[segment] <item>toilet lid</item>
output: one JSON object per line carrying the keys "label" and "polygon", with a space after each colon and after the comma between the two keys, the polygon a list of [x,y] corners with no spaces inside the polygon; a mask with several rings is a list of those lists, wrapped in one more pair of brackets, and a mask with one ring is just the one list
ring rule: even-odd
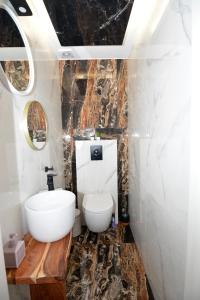
{"label": "toilet lid", "polygon": [[83,203],[83,207],[88,211],[90,211],[96,213],[101,213],[112,208],[113,204],[113,200],[111,195],[108,193],[101,193],[97,194],[88,194],[84,196]]}

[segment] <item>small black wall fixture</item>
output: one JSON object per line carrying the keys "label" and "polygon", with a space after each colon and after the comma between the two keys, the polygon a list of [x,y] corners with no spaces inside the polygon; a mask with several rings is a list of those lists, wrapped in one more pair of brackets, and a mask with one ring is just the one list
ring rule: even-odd
{"label": "small black wall fixture", "polygon": [[18,16],[32,16],[32,12],[29,6],[26,1],[27,0],[10,0],[10,1],[16,12]]}

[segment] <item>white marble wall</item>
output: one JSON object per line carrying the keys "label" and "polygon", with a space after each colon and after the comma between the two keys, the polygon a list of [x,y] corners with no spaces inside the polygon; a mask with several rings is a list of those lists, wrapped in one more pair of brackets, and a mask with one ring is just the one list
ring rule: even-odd
{"label": "white marble wall", "polygon": [[[76,161],[77,183],[78,199],[79,203],[79,207],[81,207],[82,202],[84,194],[89,193],[104,193],[109,192],[112,196],[114,201],[115,213],[115,219],[118,224],[118,198],[117,175],[117,140],[101,140],[97,141],[75,141],[76,153]],[[101,145],[103,154],[103,160],[91,160],[90,151],[90,145]]]}
{"label": "white marble wall", "polygon": [[[24,97],[12,95],[0,84],[0,163],[1,167],[0,180],[0,221],[2,232],[3,244],[8,238],[9,233],[16,232],[21,236],[27,231],[23,216],[23,202],[29,196],[43,189],[47,189],[46,180],[44,169],[45,164],[49,166],[53,165],[58,175],[55,179],[55,187],[63,187],[63,153],[62,142],[61,119],[60,91],[59,68],[58,63],[53,56],[43,33],[43,28],[40,23],[41,20],[32,18],[27,20],[27,26],[24,26],[28,32],[29,38],[34,51],[35,65],[36,78],[34,88],[30,95]],[[41,151],[35,151],[30,148],[26,141],[23,130],[23,110],[27,102],[32,100],[36,100],[40,102],[46,111],[49,129],[47,146]],[[10,288],[10,298],[15,300],[20,299],[30,299],[26,288],[18,289],[17,286]],[[0,266],[0,272],[4,267],[3,262]],[[31,28],[34,28],[34,32],[31,32]],[[1,298],[1,290],[0,292],[0,300]]]}
{"label": "white marble wall", "polygon": [[[36,80],[34,90],[29,96],[23,97],[14,97],[1,86],[0,103],[0,119],[1,141],[0,154],[2,170],[0,177],[0,222],[2,227],[3,243],[7,240],[10,232],[16,232],[21,236],[27,231],[23,216],[23,202],[29,196],[43,189],[47,189],[46,180],[46,175],[44,171],[45,164],[49,166],[53,165],[58,175],[55,179],[55,187],[63,187],[63,154],[62,143],[61,120],[60,95],[59,76],[58,62],[51,60],[41,61],[36,63]],[[40,151],[35,151],[30,148],[25,139],[23,128],[23,110],[26,104],[29,100],[36,100],[40,102],[44,108],[47,114],[49,131],[48,136],[48,141],[46,147]],[[28,299],[27,289],[21,289],[14,287],[10,287],[10,295],[11,299]]]}
{"label": "white marble wall", "polygon": [[133,60],[129,60],[129,89],[128,93],[129,101],[129,209],[131,220],[131,226],[137,244],[142,256],[147,274],[156,300],[184,300],[184,291],[186,270],[189,193],[190,155],[190,123],[191,93],[190,82],[191,78],[190,69],[191,62],[190,41],[190,0],[181,1],[172,0],[159,26],[148,47],[152,51],[145,51],[144,44],[142,50],[142,60],[139,49]]}
{"label": "white marble wall", "polygon": [[[15,229],[19,232],[18,219],[18,213],[15,217],[16,211],[12,213],[12,209],[25,200],[29,196],[43,189],[47,189],[46,180],[46,175],[43,169],[45,165],[53,165],[58,175],[55,179],[55,187],[63,186],[63,159],[61,123],[60,94],[59,77],[58,62],[50,60],[36,63],[36,79],[34,91],[29,96],[23,97],[14,97],[1,86],[0,93],[0,128],[1,132],[0,145],[0,153],[2,172],[1,171],[0,190],[1,200],[0,205],[0,209],[3,239],[4,243],[8,237],[8,233]],[[48,142],[44,149],[40,151],[35,151],[30,148],[25,139],[23,128],[23,110],[27,102],[32,100],[36,100],[40,102],[45,109],[48,120]],[[8,210],[8,216],[7,214],[5,210]],[[8,217],[10,214],[10,220]]]}
{"label": "white marble wall", "polygon": [[[14,118],[12,97],[1,85],[0,90],[0,164],[1,168],[0,177],[0,224],[2,231],[2,237],[3,241],[0,241],[0,252],[3,252],[2,246],[7,239],[10,232],[17,232],[20,236],[23,230],[22,225],[22,218],[20,206],[19,187],[19,181],[17,167],[16,144],[15,145]],[[2,258],[0,261],[0,273],[2,277],[1,280],[0,298],[2,298],[7,288],[5,276],[5,268],[4,261]]]}
{"label": "white marble wall", "polygon": [[[36,77],[35,88],[32,94],[22,99],[17,97],[14,102],[15,131],[16,139],[19,185],[20,196],[22,201],[30,195],[47,188],[47,177],[44,171],[45,166],[53,166],[58,176],[54,177],[55,187],[63,187],[63,155],[62,142],[61,119],[61,112],[60,93],[58,61],[48,60],[50,61],[41,61],[36,64]],[[29,100],[36,100],[41,103],[47,115],[48,129],[48,141],[45,147],[40,151],[34,151],[28,145],[24,136],[23,125],[23,110],[26,104]]]}
{"label": "white marble wall", "polygon": [[[24,200],[29,196],[41,190],[47,188],[46,181],[46,176],[43,169],[45,165],[53,165],[58,175],[55,179],[55,186],[59,187],[63,185],[63,154],[61,124],[60,90],[59,69],[58,62],[52,54],[51,49],[51,42],[48,38],[48,33],[45,33],[45,27],[43,23],[43,19],[38,16],[34,8],[34,4],[30,1],[31,8],[34,14],[32,18],[19,18],[20,21],[28,37],[33,53],[35,64],[35,83],[34,88],[30,95],[25,97],[13,96],[0,85],[0,163],[2,169],[0,175],[0,221],[2,232],[3,243],[7,240],[10,232],[17,232],[21,237],[26,231],[26,225],[24,221],[22,208]],[[27,102],[32,100],[36,100],[40,102],[45,109],[48,119],[49,130],[47,146],[41,151],[33,151],[28,145],[25,139],[23,129],[23,109]],[[11,299],[28,299],[27,289],[20,289],[13,286],[10,290],[10,295]],[[0,263],[0,271],[4,269],[4,265]],[[6,1],[0,0],[1,3]]]}
{"label": "white marble wall", "polygon": [[9,233],[15,230],[19,233],[22,234],[22,229],[19,221],[21,217],[20,210],[19,201],[19,181],[17,167],[16,144],[15,146],[14,118],[12,98],[3,88],[0,88],[0,158],[1,162],[0,183],[0,220],[2,231],[3,242],[5,242],[7,237]]}
{"label": "white marble wall", "polygon": [[200,286],[199,282],[200,274],[200,262],[199,258],[200,248],[200,187],[200,140],[199,136],[200,128],[200,86],[199,82],[200,74],[200,41],[199,37],[200,19],[200,0],[193,0],[192,29],[192,86],[192,104],[191,109],[190,142],[190,196],[188,216],[187,262],[185,286],[185,296],[184,300],[192,299],[193,300],[198,300],[200,295]]}
{"label": "white marble wall", "polygon": [[[23,202],[30,196],[44,189],[47,189],[47,179],[46,174],[44,171],[44,166],[53,166],[58,175],[54,179],[55,187],[63,187],[63,154],[62,143],[61,120],[61,111],[60,94],[58,61],[48,60],[50,61],[41,61],[36,64],[36,78],[35,87],[31,95],[22,99],[18,96],[14,101],[15,133],[16,139],[16,147],[18,172],[20,203],[23,207]],[[35,151],[30,148],[25,139],[22,125],[23,121],[23,110],[26,103],[31,100],[36,100],[40,102],[45,110],[48,120],[48,142],[44,149],[40,151]],[[19,299],[28,299],[27,289],[18,287],[18,290],[14,287],[10,287],[10,297],[15,299],[17,293]],[[25,222],[23,218],[23,232],[27,231]],[[23,214],[23,208],[22,210],[22,216]]]}

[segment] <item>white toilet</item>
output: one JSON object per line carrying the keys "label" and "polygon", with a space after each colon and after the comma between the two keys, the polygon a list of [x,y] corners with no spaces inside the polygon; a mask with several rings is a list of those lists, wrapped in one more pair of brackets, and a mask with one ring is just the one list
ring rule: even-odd
{"label": "white toilet", "polygon": [[117,139],[113,140],[79,140],[75,141],[76,155],[77,192],[78,207],[82,213],[83,219],[82,218],[83,224],[88,226],[89,230],[93,232],[102,232],[108,229],[112,218],[112,212],[115,217],[115,224],[118,224],[118,188],[117,179],[118,175],[117,158]]}
{"label": "white toilet", "polygon": [[102,232],[108,229],[109,226],[111,222],[111,220],[113,209],[113,200],[111,194],[107,193],[98,193],[94,194],[85,194],[84,196],[82,205],[85,221],[90,231],[95,232]]}

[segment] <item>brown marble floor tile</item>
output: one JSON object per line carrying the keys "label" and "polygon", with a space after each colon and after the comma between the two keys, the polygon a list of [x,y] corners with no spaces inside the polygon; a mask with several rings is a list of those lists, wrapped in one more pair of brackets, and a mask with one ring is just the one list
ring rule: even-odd
{"label": "brown marble floor tile", "polygon": [[124,243],[125,226],[120,225],[115,229],[110,228],[106,232],[98,234],[92,233],[84,227],[81,235],[73,240],[73,245],[68,268],[69,268],[66,282],[67,286],[67,300],[80,300],[78,299],[92,300],[148,300],[148,295],[146,285],[146,281],[144,269],[140,258],[134,243]]}
{"label": "brown marble floor tile", "polygon": [[98,235],[98,243],[108,244],[119,243],[123,240],[120,239],[120,237],[118,229],[109,228],[108,230]]}
{"label": "brown marble floor tile", "polygon": [[73,243],[74,245],[78,243],[79,244],[97,244],[98,234],[96,233],[94,233],[88,230],[86,226],[84,226],[83,225],[82,230],[81,234],[78,237],[74,238],[73,239]]}
{"label": "brown marble floor tile", "polygon": [[92,287],[94,280],[95,267],[96,255],[96,247],[93,245],[83,245],[81,246],[81,248],[79,244],[74,245],[69,264],[69,269],[67,277],[67,298],[68,300],[72,299],[76,300],[81,299],[91,299],[91,293]]}

